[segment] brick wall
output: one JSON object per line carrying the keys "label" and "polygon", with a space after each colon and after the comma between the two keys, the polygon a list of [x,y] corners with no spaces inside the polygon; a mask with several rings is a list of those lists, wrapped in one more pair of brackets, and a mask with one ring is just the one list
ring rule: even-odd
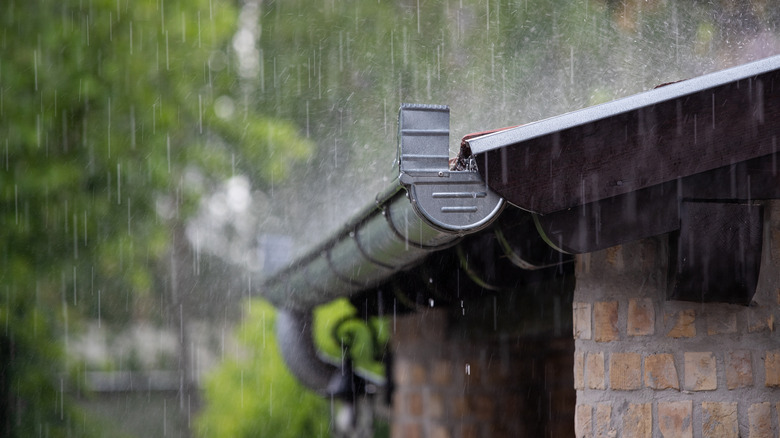
{"label": "brick wall", "polygon": [[574,397],[571,374],[573,343],[567,332],[559,337],[510,334],[506,331],[498,331],[492,336],[473,336],[473,332],[456,327],[447,311],[433,310],[397,318],[393,338],[394,359],[393,376],[396,387],[393,393],[393,437],[413,438],[418,437],[454,438],[481,437],[561,437],[573,435]]}
{"label": "brick wall", "polygon": [[751,306],[665,301],[668,240],[662,236],[578,257],[573,306],[573,331],[575,342],[573,375],[576,392],[575,433],[577,437],[777,437],[780,429],[780,337],[774,323],[780,316],[780,203],[774,202],[767,209],[761,272],[758,289]]}

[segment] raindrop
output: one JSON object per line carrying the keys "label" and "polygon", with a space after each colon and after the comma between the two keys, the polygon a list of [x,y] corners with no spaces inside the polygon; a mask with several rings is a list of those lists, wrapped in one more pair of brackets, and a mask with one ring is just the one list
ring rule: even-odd
{"label": "raindrop", "polygon": [[440,75],[441,71],[441,49],[442,49],[441,45],[437,45],[437,55],[436,60],[437,70],[436,68],[437,82],[441,79]]}
{"label": "raindrop", "polygon": [[409,44],[408,29],[405,25],[403,28],[403,36],[402,34],[403,40],[403,65],[406,66],[409,64]]}
{"label": "raindrop", "polygon": [[342,72],[343,70],[343,32],[339,32],[339,71]]}
{"label": "raindrop", "polygon": [[574,83],[574,46],[570,46],[570,84],[573,85]]}
{"label": "raindrop", "polygon": [[[65,296],[65,292],[63,289],[62,294],[63,294],[62,299],[62,307],[63,317],[64,331],[65,335],[64,338],[66,352],[69,347],[69,335],[68,314],[68,310]],[[64,271],[63,276],[64,278]]]}
{"label": "raindrop", "polygon": [[319,51],[320,51],[319,56],[319,61],[317,77],[318,79],[318,99],[322,99],[322,88],[321,84],[322,76],[322,48],[320,44]]}
{"label": "raindrop", "polygon": [[491,80],[495,82],[495,49],[494,44],[491,43],[490,54],[491,52]]}
{"label": "raindrop", "polygon": [[273,415],[273,383],[272,381],[269,385],[269,416],[272,417]]}
{"label": "raindrop", "polygon": [[421,32],[421,20],[420,15],[421,17],[420,10],[420,2],[421,1],[417,0],[417,33],[420,34]]}
{"label": "raindrop", "polygon": [[756,82],[756,92],[758,101],[757,105],[756,114],[759,125],[764,123],[764,103],[763,80],[757,80]]}
{"label": "raindrop", "polygon": [[170,141],[170,137],[168,133],[166,136],[166,142],[167,162],[167,168],[169,175],[171,171],[171,160]]}
{"label": "raindrop", "polygon": [[59,396],[60,402],[60,420],[64,420],[64,378],[60,378],[60,392]]}
{"label": "raindrop", "polygon": [[427,65],[426,80],[426,95],[429,102],[432,98],[431,93],[431,67]]}
{"label": "raindrop", "polygon": [[131,149],[135,149],[136,145],[136,126],[134,106],[132,105],[131,104],[130,111],[130,131]]}
{"label": "raindrop", "polygon": [[261,319],[263,324],[262,327],[262,346],[264,350],[266,347],[266,323],[265,325],[266,318],[265,311],[263,311],[261,315]]}
{"label": "raindrop", "polygon": [[73,218],[73,241],[74,259],[78,259],[78,231],[77,222],[78,218],[77,214],[74,213]]}
{"label": "raindrop", "polygon": [[261,93],[265,93],[265,74],[264,57],[264,53],[263,49],[258,49],[259,63],[260,83],[261,89]]}
{"label": "raindrop", "polygon": [[77,273],[75,265],[73,268],[73,303],[74,307],[77,306]]}
{"label": "raindrop", "polygon": [[198,109],[199,113],[198,118],[199,133],[202,134],[203,132],[203,121],[202,100],[202,95],[198,94]]}
{"label": "raindrop", "polygon": [[394,76],[394,30],[395,29],[391,30],[390,43],[390,54],[391,68],[392,76]]}
{"label": "raindrop", "polygon": [[121,164],[117,163],[117,205],[121,205]]}
{"label": "raindrop", "polygon": [[34,70],[34,90],[38,92],[38,65],[37,58],[38,58],[37,54],[37,50],[33,50]]}
{"label": "raindrop", "polygon": [[490,0],[486,0],[485,4],[486,8],[486,29],[489,33],[490,27]]}
{"label": "raindrop", "polygon": [[170,70],[169,65],[169,36],[167,30],[165,33],[166,57],[166,70]]}
{"label": "raindrop", "polygon": [[164,7],[164,0],[160,0],[160,4],[158,6],[160,10],[161,29],[164,33],[165,31],[165,26]]}
{"label": "raindrop", "polygon": [[712,110],[711,108],[712,114],[712,127],[714,130],[716,126],[715,109],[715,93],[712,93],[711,97],[712,105]]}

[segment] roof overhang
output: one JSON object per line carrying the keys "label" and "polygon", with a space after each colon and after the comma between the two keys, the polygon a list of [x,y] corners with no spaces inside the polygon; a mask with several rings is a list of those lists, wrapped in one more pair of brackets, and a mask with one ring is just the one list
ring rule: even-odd
{"label": "roof overhang", "polygon": [[259,293],[283,311],[277,331],[284,356],[299,379],[323,394],[354,396],[354,386],[344,385],[343,372],[318,360],[309,335],[311,308],[340,297],[373,297],[381,314],[383,290],[413,309],[416,301],[402,291],[403,283],[436,297],[455,290],[459,301],[468,295],[468,283],[480,296],[484,290],[516,289],[540,277],[570,272],[571,254],[591,252],[648,237],[670,233],[668,299],[749,304],[756,289],[763,243],[763,200],[780,198],[780,178],[777,167],[777,139],[780,134],[780,56],[661,87],[627,98],[515,128],[465,138],[454,170],[449,167],[449,108],[439,106],[403,105],[399,116],[398,179],[338,231],[264,282]]}
{"label": "roof overhang", "polygon": [[665,85],[643,93],[537,122],[466,140],[490,188],[518,207],[542,215],[634,192],[751,159],[776,153],[780,130],[780,55],[699,77]]}
{"label": "roof overhang", "polygon": [[[761,200],[780,198],[780,178],[777,171],[777,138],[780,134],[780,55],[719,72],[659,87],[641,94],[526,125],[468,139],[459,158],[475,165],[464,171],[450,170],[448,163],[449,110],[445,107],[412,105],[402,107],[399,119],[399,178],[369,206],[346,222],[342,229],[264,283],[262,293],[279,307],[304,310],[339,297],[348,297],[375,289],[422,262],[431,254],[455,245],[464,235],[497,232],[491,224],[500,214],[505,200],[532,219],[539,236],[531,237],[526,228],[512,239],[541,239],[562,253],[584,253],[651,236],[670,233],[690,251],[716,250],[705,241],[722,238],[732,243],[716,247],[726,258],[725,264],[736,263],[741,291],[718,290],[709,295],[685,293],[685,279],[708,266],[693,266],[680,261],[686,254],[672,254],[677,271],[671,274],[670,298],[748,303],[754,291],[759,257],[743,257],[736,249],[761,254]],[[701,214],[728,224],[713,224],[712,230],[734,229],[732,222],[740,224],[728,237],[701,233]]]}

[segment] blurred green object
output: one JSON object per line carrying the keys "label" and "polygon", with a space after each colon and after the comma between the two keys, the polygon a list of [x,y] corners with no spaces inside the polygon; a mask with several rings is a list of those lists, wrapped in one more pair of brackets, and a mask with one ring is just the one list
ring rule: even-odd
{"label": "blurred green object", "polygon": [[276,311],[272,306],[263,300],[255,299],[245,303],[246,315],[237,333],[241,351],[234,357],[226,357],[222,364],[206,379],[204,388],[207,405],[195,422],[198,436],[234,438],[263,436],[274,437],[321,437],[330,436],[330,402],[302,387],[288,371],[278,351],[274,328]]}
{"label": "blurred green object", "polygon": [[86,433],[84,414],[73,414],[69,399],[87,392],[83,382],[70,378],[69,340],[76,336],[85,317],[107,324],[126,324],[138,319],[166,321],[173,282],[169,267],[174,237],[206,190],[236,172],[247,173],[260,188],[285,178],[291,168],[309,156],[313,146],[292,123],[255,110],[224,111],[225,102],[237,100],[238,72],[229,66],[238,13],[235,2],[216,0],[123,2],[107,0],[49,2],[44,0],[10,0],[0,5],[0,277],[0,315],[4,327],[0,334],[0,436],[72,436]]}

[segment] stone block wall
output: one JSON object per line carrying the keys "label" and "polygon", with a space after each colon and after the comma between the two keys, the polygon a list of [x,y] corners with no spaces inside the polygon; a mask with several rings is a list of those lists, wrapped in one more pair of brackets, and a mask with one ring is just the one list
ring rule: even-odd
{"label": "stone block wall", "polygon": [[453,329],[447,310],[432,310],[397,318],[392,339],[394,355],[393,366],[393,408],[392,437],[407,438],[425,437],[446,438],[497,437],[564,437],[573,435],[574,395],[571,373],[573,350],[573,343],[567,332],[558,338],[546,336],[517,336],[498,331],[494,336],[465,336],[461,329]]}
{"label": "stone block wall", "polygon": [[573,334],[575,341],[573,375],[577,398],[575,412],[575,436],[580,437],[776,437],[780,431],[780,334],[774,325],[780,316],[780,206],[775,202],[767,208],[761,271],[758,289],[751,306],[670,301],[665,300],[668,252],[667,237],[652,238],[578,257],[573,307]]}

